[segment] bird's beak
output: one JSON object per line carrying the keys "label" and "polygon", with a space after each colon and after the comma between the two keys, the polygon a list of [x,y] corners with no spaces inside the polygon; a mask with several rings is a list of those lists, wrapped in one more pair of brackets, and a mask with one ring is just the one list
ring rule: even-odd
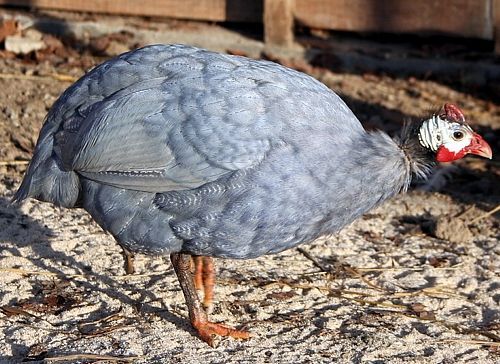
{"label": "bird's beak", "polygon": [[470,144],[467,148],[467,153],[473,154],[490,159],[492,159],[492,150],[488,143],[478,134],[474,133],[473,136],[472,142]]}

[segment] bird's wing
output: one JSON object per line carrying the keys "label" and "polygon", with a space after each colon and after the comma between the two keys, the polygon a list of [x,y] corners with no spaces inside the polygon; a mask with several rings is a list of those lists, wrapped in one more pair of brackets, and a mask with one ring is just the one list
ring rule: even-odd
{"label": "bird's wing", "polygon": [[[270,62],[254,61],[245,58],[224,55],[184,46],[152,46],[123,55],[96,68],[67,90],[49,113],[46,130],[55,135],[54,150],[66,169],[73,170],[90,179],[124,188],[156,192],[197,187],[234,171],[252,167],[261,162],[272,149],[287,143],[297,144],[313,142],[312,131],[321,134],[329,133],[340,141],[350,129],[363,130],[359,122],[340,98],[326,87],[311,77]],[[342,124],[332,122],[332,118],[342,120]]]}
{"label": "bird's wing", "polygon": [[[247,85],[234,79],[219,80],[223,85],[207,87],[203,78],[179,81],[177,77],[171,78],[159,77],[136,83],[91,105],[65,120],[55,135],[54,149],[66,169],[74,170],[90,179],[119,187],[154,192],[193,188],[214,180],[227,173],[251,167],[263,159],[268,151],[279,143],[279,124],[273,125],[267,118],[264,96],[255,90],[256,86],[254,81]],[[233,93],[226,87],[235,88]]]}

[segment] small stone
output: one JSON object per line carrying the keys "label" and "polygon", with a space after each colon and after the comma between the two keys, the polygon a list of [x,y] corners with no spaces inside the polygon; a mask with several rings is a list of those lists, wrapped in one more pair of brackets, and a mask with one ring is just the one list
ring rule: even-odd
{"label": "small stone", "polygon": [[16,35],[11,36],[7,36],[5,39],[5,49],[12,52],[16,54],[27,54],[33,51],[39,50],[44,48],[45,44],[43,41]]}
{"label": "small stone", "polygon": [[440,239],[446,240],[452,243],[459,243],[457,244],[470,243],[473,239],[473,234],[463,220],[458,218],[446,217],[441,217],[437,219],[433,235]]}
{"label": "small stone", "polygon": [[426,310],[426,308],[423,304],[419,303],[415,303],[411,305],[411,309],[416,312],[422,312]]}

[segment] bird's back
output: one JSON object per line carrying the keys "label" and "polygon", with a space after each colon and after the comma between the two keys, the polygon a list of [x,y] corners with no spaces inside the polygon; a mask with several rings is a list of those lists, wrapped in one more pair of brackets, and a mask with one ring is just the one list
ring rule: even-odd
{"label": "bird's back", "polygon": [[[329,154],[344,150],[364,131],[356,118],[340,98],[325,86],[308,76],[274,63],[215,53],[187,46],[165,46],[157,45],[124,54],[95,68],[67,90],[53,106],[41,131],[32,161],[15,200],[33,197],[67,207],[83,205],[104,229],[109,231],[122,243],[136,250],[161,252],[195,248],[199,252],[230,256],[231,246],[220,246],[217,252],[211,250],[204,236],[222,239],[246,223],[259,230],[256,217],[264,207],[275,212],[277,206],[265,206],[271,203],[284,203],[286,199],[270,196],[287,196],[281,188],[292,189],[294,175],[305,183],[319,183],[308,170],[315,169],[316,157],[320,162]],[[303,214],[290,205],[289,212],[294,218],[283,217],[282,234],[298,220],[313,217],[314,212]],[[303,196],[292,201],[296,203],[318,193],[313,187],[310,193],[304,187]],[[240,252],[243,258],[253,252]]]}

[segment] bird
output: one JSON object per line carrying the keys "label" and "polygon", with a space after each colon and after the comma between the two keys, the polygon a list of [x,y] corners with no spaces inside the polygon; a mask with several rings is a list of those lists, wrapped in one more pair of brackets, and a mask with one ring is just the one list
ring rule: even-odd
{"label": "bird", "polygon": [[436,163],[458,160],[469,154],[493,158],[489,144],[467,124],[462,109],[450,103],[418,121],[405,124],[399,136],[391,137],[383,131],[367,131],[342,99],[332,90],[311,76],[269,61],[219,53],[187,45],[165,45],[157,44],[130,51],[104,62],[87,73],[61,94],[47,114],[26,173],[12,200],[16,203],[32,198],[67,208],[82,208],[129,253],[169,256],[186,301],[191,325],[201,339],[211,345],[219,335],[247,340],[251,333],[208,320],[208,311],[213,301],[215,274],[213,258],[250,259],[283,251],[314,240],[322,235],[335,233],[384,201],[408,189],[413,178],[427,177]]}

